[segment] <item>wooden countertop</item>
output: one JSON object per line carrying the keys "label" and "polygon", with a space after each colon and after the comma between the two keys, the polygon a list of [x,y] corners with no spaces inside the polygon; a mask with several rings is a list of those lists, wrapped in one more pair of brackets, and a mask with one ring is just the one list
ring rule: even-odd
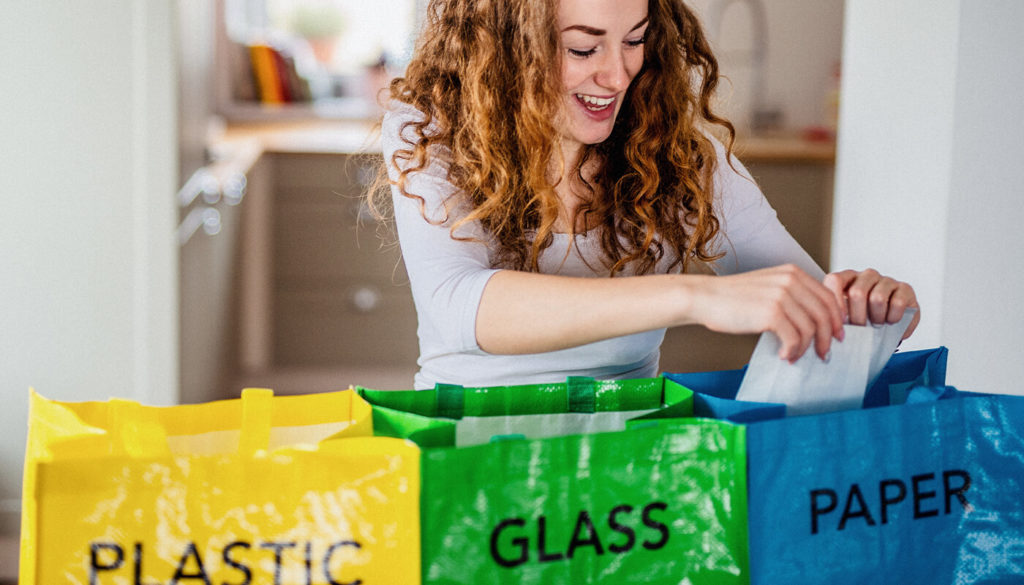
{"label": "wooden countertop", "polygon": [[341,154],[374,153],[380,152],[379,130],[373,122],[329,120],[305,120],[259,123],[231,124],[226,128],[222,138],[217,141],[217,146],[232,148],[240,144],[258,144],[262,152],[279,153]]}
{"label": "wooden countertop", "polygon": [[795,134],[778,134],[776,135],[741,138],[737,139],[735,147],[736,154],[742,161],[749,163],[829,164],[834,164],[836,151],[834,139],[810,140]]}
{"label": "wooden countertop", "polygon": [[[305,120],[230,124],[211,148],[216,158],[235,157],[230,153],[245,152],[250,156],[264,153],[355,154],[380,152],[379,130],[374,123],[368,121]],[[745,163],[808,164],[833,164],[835,160],[835,142],[831,139],[808,139],[796,133],[781,132],[757,137],[738,137],[735,146],[736,155]]]}

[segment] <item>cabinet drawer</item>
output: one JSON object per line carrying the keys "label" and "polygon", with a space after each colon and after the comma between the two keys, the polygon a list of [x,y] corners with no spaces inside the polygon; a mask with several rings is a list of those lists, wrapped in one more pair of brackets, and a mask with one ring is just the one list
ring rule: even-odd
{"label": "cabinet drawer", "polygon": [[408,368],[418,358],[417,321],[409,286],[380,286],[357,280],[350,280],[338,286],[309,290],[299,288],[279,289],[275,296],[274,321],[274,363],[279,366],[336,366],[340,364],[358,364],[365,367],[392,364]]}
{"label": "cabinet drawer", "polygon": [[325,187],[336,192],[362,191],[374,181],[382,158],[378,155],[301,154],[275,154],[273,160],[275,183],[280,187],[288,188],[295,187]]}
{"label": "cabinet drawer", "polygon": [[281,205],[276,208],[274,233],[275,275],[277,279],[332,279],[340,277],[365,277],[389,281],[393,275],[400,281],[405,281],[405,269],[400,263],[400,250],[392,238],[380,238],[380,226],[374,220],[358,222],[360,201],[337,197],[320,203]]}

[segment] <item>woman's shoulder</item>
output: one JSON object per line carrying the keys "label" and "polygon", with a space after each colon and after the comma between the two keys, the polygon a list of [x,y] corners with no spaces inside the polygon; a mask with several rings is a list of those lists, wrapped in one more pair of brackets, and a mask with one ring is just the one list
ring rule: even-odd
{"label": "woman's shoulder", "polygon": [[[383,151],[390,154],[397,150],[411,148],[420,142],[424,136],[435,136],[441,131],[436,119],[428,119],[427,114],[411,104],[397,100],[392,100],[387,104],[381,124],[381,135]],[[431,152],[435,155],[444,158],[447,150],[436,142],[430,145]],[[426,126],[422,125],[427,122]]]}
{"label": "woman's shoulder", "polygon": [[395,100],[391,100],[386,107],[381,124],[381,135],[385,150],[394,150],[399,143],[415,144],[415,135],[412,125],[423,122],[425,115],[410,104]]}
{"label": "woman's shoulder", "polygon": [[400,137],[407,142],[416,138],[415,127],[424,123],[429,122],[423,130],[426,135],[436,134],[440,129],[435,119],[428,119],[428,115],[412,104],[393,99],[386,105],[382,122],[382,132],[385,137],[390,136],[396,138]]}
{"label": "woman's shoulder", "polygon": [[385,127],[395,127],[408,122],[422,122],[427,116],[413,105],[400,100],[392,99],[386,104],[384,112],[383,123]]}

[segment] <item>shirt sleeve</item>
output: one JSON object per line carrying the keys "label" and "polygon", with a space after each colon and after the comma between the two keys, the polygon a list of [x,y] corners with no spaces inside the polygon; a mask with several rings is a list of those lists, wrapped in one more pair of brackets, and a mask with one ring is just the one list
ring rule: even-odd
{"label": "shirt sleeve", "polygon": [[745,167],[734,156],[730,167],[724,147],[720,142],[714,141],[718,156],[717,168],[714,174],[716,212],[721,224],[721,230],[715,244],[716,251],[726,254],[711,266],[718,275],[733,274],[790,263],[797,265],[813,277],[821,281],[825,273],[789,233],[779,220],[776,212],[771,206]]}
{"label": "shirt sleeve", "polygon": [[[418,315],[421,354],[427,355],[479,351],[475,333],[477,311],[485,285],[491,276],[499,270],[492,268],[487,237],[477,223],[462,225],[454,234],[466,240],[452,238],[451,228],[465,213],[455,188],[447,179],[447,154],[441,146],[432,153],[427,168],[407,175],[405,187],[408,193],[422,198],[422,209],[420,200],[404,196],[396,186],[391,186],[397,232]],[[405,104],[394,108],[385,115],[382,127],[382,149],[390,178],[396,179],[399,174],[391,157],[396,151],[409,148],[414,133],[406,124],[419,118],[422,114]]]}

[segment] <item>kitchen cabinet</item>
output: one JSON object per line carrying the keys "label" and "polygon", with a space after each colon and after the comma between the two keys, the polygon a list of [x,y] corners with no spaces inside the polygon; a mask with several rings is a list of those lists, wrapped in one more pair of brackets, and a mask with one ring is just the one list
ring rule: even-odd
{"label": "kitchen cabinet", "polygon": [[[365,206],[365,191],[375,176],[379,160],[357,155],[316,154],[277,154],[272,157],[274,172],[274,321],[273,325],[274,363],[281,367],[353,367],[357,365],[390,368],[414,365],[418,354],[415,311],[399,249],[378,235],[378,225]],[[370,381],[350,380],[354,383],[370,384]]]}
{"label": "kitchen cabinet", "polygon": [[344,389],[352,383],[377,388],[411,388],[418,350],[415,310],[396,240],[382,237],[378,230],[390,231],[389,225],[378,225],[365,207],[365,191],[375,178],[380,157],[366,147],[367,126],[329,123],[262,125],[231,130],[220,150],[225,157],[254,144],[260,153],[250,177],[243,213],[240,245],[236,368],[229,394],[247,386],[272,387],[277,393],[288,394]]}

